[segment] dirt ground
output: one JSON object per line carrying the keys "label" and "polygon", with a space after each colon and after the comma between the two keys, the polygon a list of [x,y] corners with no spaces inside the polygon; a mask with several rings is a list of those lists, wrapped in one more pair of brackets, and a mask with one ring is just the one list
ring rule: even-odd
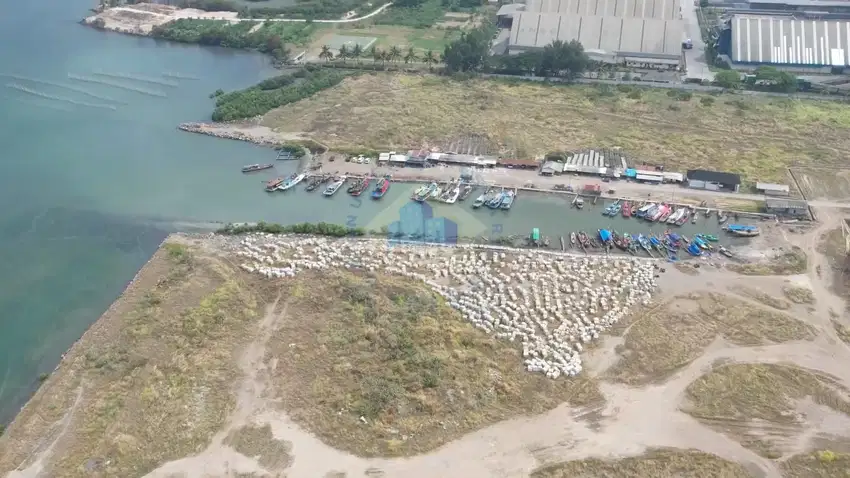
{"label": "dirt ground", "polygon": [[[366,458],[332,447],[347,438],[310,433],[302,426],[307,419],[286,413],[277,373],[287,367],[268,358],[273,355],[299,352],[299,343],[284,340],[301,315],[288,308],[281,290],[236,271],[230,256],[221,254],[221,238],[191,239],[190,248],[163,248],[127,292],[79,343],[0,439],[0,474],[10,477],[79,476],[89,470],[111,476],[189,477],[276,476],[307,478],[327,476],[508,478],[566,476],[558,470],[587,470],[588,476],[641,476],[641,469],[671,474],[667,459],[678,469],[695,469],[689,476],[754,476],[843,476],[850,425],[844,404],[848,403],[850,348],[835,325],[850,328],[843,298],[834,293],[828,269],[829,258],[817,250],[822,235],[838,226],[842,218],[832,210],[819,211],[820,224],[804,233],[783,236],[808,256],[804,270],[791,275],[745,276],[706,263],[695,276],[670,267],[658,274],[659,297],[584,354],[585,378],[596,382],[604,403],[595,407],[590,421],[587,408],[564,404],[456,434],[449,443],[408,458]],[[701,402],[713,407],[711,416],[749,418],[770,433],[772,448],[760,448],[743,437],[701,422],[682,410]],[[761,293],[780,298],[787,286],[810,289],[813,303],[789,302],[790,308],[780,311],[759,301]],[[805,370],[812,375],[776,377],[777,366]],[[110,349],[121,338],[137,340],[146,348]],[[786,402],[763,401],[767,389],[784,391]],[[180,328],[153,341],[149,335],[165,326]],[[669,447],[679,450],[663,460],[652,454]],[[771,421],[793,420],[795,425],[778,431]],[[162,292],[178,283],[188,285],[173,294]],[[321,387],[303,396],[321,400]],[[756,383],[748,394],[728,393]],[[166,449],[152,445],[166,441],[177,445]],[[816,383],[827,383],[831,399]],[[209,252],[202,255],[186,253],[194,248]],[[186,331],[193,340],[177,340]],[[767,370],[755,381],[754,370]],[[605,463],[619,459],[620,467]],[[684,317],[677,325],[670,317]],[[324,341],[329,353],[334,343]]]}
{"label": "dirt ground", "polygon": [[228,20],[237,18],[238,12],[210,12],[194,9],[182,9],[167,5],[141,3],[130,6],[111,8],[82,20],[87,24],[93,24],[99,19],[103,22],[101,27],[107,30],[136,35],[148,35],[154,27],[175,20],[183,18],[213,19]]}
{"label": "dirt ground", "polygon": [[819,167],[839,166],[850,142],[841,132],[850,122],[850,117],[841,105],[829,102],[804,101],[735,95],[712,97],[713,105],[707,106],[698,94],[688,101],[673,99],[663,90],[620,91],[612,87],[554,86],[481,80],[459,81],[438,77],[397,74],[365,74],[313,97],[266,114],[263,124],[283,133],[302,132],[337,149],[365,148],[383,150],[440,147],[459,135],[482,135],[497,143],[503,156],[538,157],[550,151],[621,146],[637,162],[664,165],[673,172],[710,164],[717,170],[740,172],[747,182],[765,181],[789,183],[788,166],[804,167],[816,162]]}

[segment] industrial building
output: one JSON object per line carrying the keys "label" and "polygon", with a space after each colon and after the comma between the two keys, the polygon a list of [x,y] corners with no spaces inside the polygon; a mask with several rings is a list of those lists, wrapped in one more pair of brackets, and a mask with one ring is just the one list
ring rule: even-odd
{"label": "industrial building", "polygon": [[788,185],[768,183],[756,182],[756,190],[766,196],[786,196],[790,195],[790,186]]}
{"label": "industrial building", "polygon": [[739,191],[741,181],[739,175],[732,173],[703,170],[688,170],[686,176],[688,187],[696,189],[719,190],[727,190],[737,192]]}
{"label": "industrial building", "polygon": [[[850,65],[850,20],[822,20],[798,18],[786,16],[745,15],[733,15],[729,22],[731,33],[728,47],[728,55],[734,64],[767,64],[779,67],[814,68],[827,68],[839,71]],[[850,7],[850,2],[843,2],[846,6]]]}
{"label": "industrial building", "polygon": [[594,59],[611,63],[626,64],[631,67],[676,70],[682,65],[682,42],[684,38],[684,24],[680,17],[680,0],[530,0],[523,10],[514,5],[501,11],[500,24],[510,24],[511,31],[508,46],[508,53],[518,53],[544,47],[556,40],[567,42],[574,40],[580,41],[589,56]]}
{"label": "industrial building", "polygon": [[778,216],[794,218],[809,218],[809,213],[807,201],[802,200],[786,199],[772,198],[767,198],[765,201],[765,213],[774,214]]}

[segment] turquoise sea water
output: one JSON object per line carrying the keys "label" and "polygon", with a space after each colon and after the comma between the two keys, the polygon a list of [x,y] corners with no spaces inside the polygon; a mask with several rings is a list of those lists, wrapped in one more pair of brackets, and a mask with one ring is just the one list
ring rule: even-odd
{"label": "turquoise sea water", "polygon": [[[95,2],[88,0],[57,2],[35,0],[28,2],[3,1],[0,19],[0,258],[0,423],[8,422],[37,386],[39,373],[51,371],[63,353],[110,304],[170,231],[187,229],[212,221],[266,221],[286,223],[321,220],[376,229],[395,221],[414,186],[394,185],[381,202],[352,198],[343,192],[329,199],[299,189],[270,195],[261,191],[262,180],[290,173],[295,164],[281,164],[275,170],[247,176],[238,172],[243,164],[272,161],[272,151],[244,143],[179,132],[174,126],[183,121],[208,120],[213,105],[208,95],[217,88],[232,89],[247,86],[275,73],[262,55],[165,43],[147,39],[95,31],[77,24]],[[469,205],[435,206],[435,214],[456,221],[462,235],[526,234],[535,226],[554,238],[571,230],[603,228],[599,209],[578,213],[570,212],[565,197],[520,196],[512,212],[470,210]],[[638,232],[649,228],[614,219],[615,229]],[[699,230],[715,232],[713,221]]]}

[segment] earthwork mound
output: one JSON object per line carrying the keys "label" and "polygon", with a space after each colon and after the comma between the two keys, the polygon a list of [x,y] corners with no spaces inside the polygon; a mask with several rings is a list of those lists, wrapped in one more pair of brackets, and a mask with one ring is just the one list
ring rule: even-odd
{"label": "earthwork mound", "polygon": [[615,460],[590,459],[573,461],[549,466],[536,470],[531,474],[531,478],[648,478],[710,477],[715,478],[752,478],[753,476],[740,465],[713,455],[693,450],[657,449],[638,456]]}
{"label": "earthwork mound", "polygon": [[719,335],[733,344],[744,346],[753,346],[814,338],[814,331],[811,327],[787,314],[753,305],[741,300],[717,293],[696,293],[686,296],[678,297],[667,303],[636,316],[624,337],[624,344],[616,349],[621,358],[606,374],[613,379],[631,385],[642,385],[664,380],[700,356],[705,348]]}
{"label": "earthwork mound", "polygon": [[733,364],[718,367],[695,381],[686,390],[687,402],[682,409],[707,425],[740,441],[742,445],[768,458],[778,458],[799,448],[802,434],[807,437],[802,441],[803,446],[821,448],[828,445],[847,446],[850,433],[850,401],[847,390],[831,377],[794,366],[770,364]]}
{"label": "earthwork mound", "polygon": [[575,406],[599,404],[603,399],[594,383],[583,377],[555,380],[525,371],[518,347],[489,336],[474,328],[422,283],[389,275],[360,275],[342,271],[325,271],[321,275],[305,273],[285,282],[279,313],[285,315],[267,350],[266,362],[270,364],[274,392],[294,420],[332,446],[362,456],[395,456],[416,454],[431,450],[469,432],[514,416],[545,412],[566,401]]}

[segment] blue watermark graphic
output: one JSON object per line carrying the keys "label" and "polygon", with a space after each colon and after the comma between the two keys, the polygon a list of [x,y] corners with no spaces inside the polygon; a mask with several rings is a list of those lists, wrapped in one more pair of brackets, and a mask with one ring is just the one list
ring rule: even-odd
{"label": "blue watermark graphic", "polygon": [[357,216],[352,215],[348,215],[346,219],[346,226],[350,228],[355,228],[356,226]]}
{"label": "blue watermark graphic", "polygon": [[362,201],[360,197],[358,197],[354,196],[353,198],[352,196],[352,201],[349,206],[356,209],[361,207],[362,205]]}
{"label": "blue watermark graphic", "polygon": [[393,242],[404,241],[412,241],[447,244],[456,244],[458,240],[458,225],[452,220],[442,217],[434,217],[433,209],[428,203],[408,202],[399,209],[399,220],[392,222],[388,227],[388,239],[391,246]]}

